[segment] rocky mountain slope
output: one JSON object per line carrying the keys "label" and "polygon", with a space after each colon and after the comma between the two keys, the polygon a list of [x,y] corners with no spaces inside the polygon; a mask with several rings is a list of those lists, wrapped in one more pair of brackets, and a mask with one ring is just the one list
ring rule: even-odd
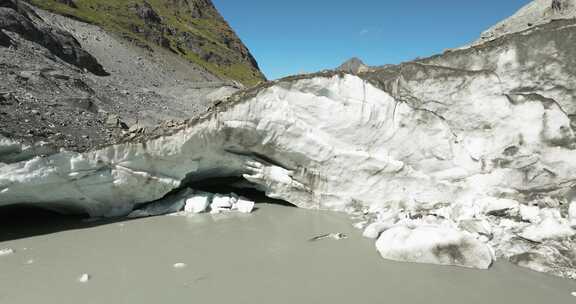
{"label": "rocky mountain slope", "polygon": [[21,1],[19,9],[14,0],[1,0],[0,5],[0,64],[2,68],[0,75],[0,134],[26,145],[26,150],[35,155],[40,154],[54,153],[61,148],[74,151],[84,151],[94,147],[115,143],[129,128],[136,129],[172,119],[185,119],[203,112],[218,99],[230,95],[243,86],[237,82],[224,79],[170,51],[157,46],[144,46],[124,39],[99,27],[32,7]]}
{"label": "rocky mountain slope", "polygon": [[290,77],[242,91],[214,105],[202,115],[183,121],[171,122],[126,133],[117,144],[93,149],[84,153],[64,151],[45,157],[31,157],[16,143],[6,139],[0,142],[0,156],[5,164],[0,167],[0,205],[26,204],[63,212],[84,213],[94,216],[123,216],[149,208],[170,212],[181,209],[183,200],[196,198],[202,184],[218,182],[237,191],[258,189],[269,197],[286,201],[303,208],[336,210],[349,213],[368,237],[376,239],[376,247],[384,258],[401,261],[429,263],[486,269],[497,259],[505,259],[523,267],[576,280],[576,137],[574,132],[576,71],[575,64],[576,20],[567,19],[535,26],[529,31],[508,34],[475,46],[420,60],[359,73],[329,72]]}
{"label": "rocky mountain slope", "polygon": [[505,35],[519,32],[530,29],[535,26],[545,24],[553,20],[571,19],[576,17],[576,1],[572,0],[538,0],[531,2],[512,16],[500,22],[489,29],[482,34],[480,39],[475,44],[481,43],[495,39]]}
{"label": "rocky mountain slope", "polygon": [[159,46],[203,67],[213,74],[225,79],[232,79],[240,82],[247,86],[255,84],[265,79],[263,75],[259,70],[257,62],[246,47],[218,12],[210,0],[93,0],[31,0],[30,2],[41,8],[99,26],[126,39],[145,47]]}

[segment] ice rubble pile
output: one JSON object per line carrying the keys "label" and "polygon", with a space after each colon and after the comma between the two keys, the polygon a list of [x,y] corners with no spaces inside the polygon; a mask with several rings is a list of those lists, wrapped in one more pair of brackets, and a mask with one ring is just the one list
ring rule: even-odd
{"label": "ice rubble pile", "polygon": [[[364,227],[363,235],[368,238],[377,239],[376,246],[383,257],[394,260],[410,262],[422,262],[447,265],[456,265],[484,269],[488,268],[495,259],[496,255],[507,258],[519,265],[568,277],[576,278],[571,262],[567,259],[554,259],[544,252],[538,261],[531,261],[531,256],[535,257],[540,252],[560,250],[554,247],[560,241],[571,242],[570,238],[576,234],[573,220],[562,216],[557,208],[524,205],[514,200],[487,197],[474,202],[434,206],[429,209],[412,209],[408,211],[404,207],[392,204],[375,205],[361,213],[356,214],[357,218],[373,218],[356,225],[360,228]],[[565,244],[565,249],[572,250],[570,244]],[[572,203],[570,208],[575,209],[576,203]]]}
{"label": "ice rubble pile", "polygon": [[188,188],[171,194],[157,201],[144,205],[133,211],[127,216],[131,218],[145,217],[172,214],[181,212],[184,214],[196,214],[208,212],[215,214],[234,211],[242,213],[251,213],[255,206],[255,202],[246,198],[239,196],[234,193],[226,194],[216,194],[193,190]]}

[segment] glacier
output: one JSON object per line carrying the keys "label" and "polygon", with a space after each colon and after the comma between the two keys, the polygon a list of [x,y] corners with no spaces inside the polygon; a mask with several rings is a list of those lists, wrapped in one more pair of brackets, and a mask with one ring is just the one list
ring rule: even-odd
{"label": "glacier", "polygon": [[[180,124],[161,136],[151,135],[143,141],[135,140],[86,153],[61,152],[47,157],[39,157],[0,166],[0,203],[6,205],[29,202],[36,206],[66,212],[83,212],[95,217],[151,215],[176,212],[184,207],[195,191],[189,190],[167,196],[169,204],[147,203],[161,199],[175,189],[185,189],[195,181],[219,177],[242,177],[269,197],[284,200],[302,208],[334,210],[346,212],[370,222],[366,234],[378,239],[377,248],[385,258],[409,261],[488,268],[493,260],[492,250],[500,257],[512,258],[527,252],[532,247],[510,246],[513,236],[538,242],[567,239],[574,234],[568,218],[535,205],[538,219],[533,223],[515,221],[526,198],[524,191],[528,186],[562,184],[576,169],[573,149],[550,144],[555,142],[572,141],[574,136],[567,116],[558,105],[528,98],[514,103],[504,96],[478,94],[451,110],[459,113],[459,119],[450,122],[432,111],[416,108],[395,98],[361,78],[347,73],[278,83],[257,91],[252,96],[229,103],[203,117]],[[411,243],[396,243],[395,239],[403,239],[408,235]],[[505,162],[507,166],[500,166],[489,158]],[[423,254],[403,254],[415,249]],[[483,124],[487,128],[475,129],[475,124]],[[483,85],[482,94],[492,94]]]}
{"label": "glacier", "polygon": [[[233,208],[238,198],[204,192],[194,186],[206,180],[235,178],[235,186],[257,189],[270,198],[282,200],[303,208],[346,212],[365,229],[362,234],[375,240],[376,248],[384,258],[407,262],[429,263],[486,269],[497,259],[505,259],[520,266],[576,280],[576,178],[575,93],[574,47],[576,20],[558,20],[495,39],[476,46],[402,64],[358,73],[326,72],[291,77],[267,83],[236,94],[220,102],[201,116],[184,121],[170,121],[153,128],[133,130],[118,144],[96,148],[88,152],[45,151],[41,142],[31,148],[0,137],[0,205],[27,204],[64,213],[83,213],[96,217],[146,216],[177,212],[183,209],[190,213]],[[254,206],[251,201],[242,199],[238,211],[251,211]]]}

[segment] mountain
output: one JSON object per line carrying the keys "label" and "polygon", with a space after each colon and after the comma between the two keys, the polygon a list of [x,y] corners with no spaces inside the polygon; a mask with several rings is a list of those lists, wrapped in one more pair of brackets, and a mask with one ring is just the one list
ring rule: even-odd
{"label": "mountain", "polygon": [[265,80],[253,56],[220,14],[210,0],[55,0],[29,0],[32,4],[49,11],[99,26],[112,33],[145,47],[159,46],[205,68],[213,74],[224,79],[232,79],[249,86]]}
{"label": "mountain", "polygon": [[576,17],[576,0],[537,0],[529,3],[512,16],[500,22],[489,29],[482,34],[480,39],[475,43],[480,43],[498,38],[502,36],[527,30],[536,26],[548,23],[554,20],[571,19]]}
{"label": "mountain", "polygon": [[353,74],[357,74],[363,72],[368,71],[369,67],[360,59],[355,57],[348,60],[338,67],[337,70]]}
{"label": "mountain", "polygon": [[[112,14],[109,5],[129,4],[121,1],[40,1],[41,5],[54,11],[67,10],[66,16],[49,12],[20,1],[0,0],[0,134],[23,143],[31,154],[52,153],[62,148],[72,151],[82,151],[114,143],[128,130],[154,125],[166,120],[191,118],[199,115],[221,98],[228,96],[243,87],[239,81],[250,84],[263,79],[252,56],[221,17],[210,2],[167,2],[183,19],[209,27],[210,31],[188,26],[189,32],[175,29],[162,34],[172,18],[156,12],[150,4],[132,5],[126,10],[115,9],[123,14],[136,14],[144,19],[126,19],[126,25],[135,33],[122,33],[112,19],[101,14]],[[163,47],[155,43],[178,34],[183,48],[194,47],[212,63],[198,58],[198,65],[168,44]],[[209,35],[214,42],[205,43],[201,35]],[[110,23],[98,25],[98,16]],[[91,16],[93,24],[83,22]],[[227,73],[234,70],[242,73],[236,75]]]}
{"label": "mountain", "polygon": [[[28,205],[57,211],[107,217],[154,215],[181,210],[185,201],[207,193],[197,191],[251,193],[257,190],[269,197],[291,203],[301,208],[346,211],[363,229],[364,236],[376,239],[375,246],[383,258],[399,261],[452,265],[481,269],[489,268],[496,260],[506,260],[526,268],[576,280],[576,133],[576,49],[576,19],[561,19],[533,25],[530,31],[505,33],[501,36],[472,46],[397,65],[374,68],[356,75],[340,71],[330,71],[289,77],[242,90],[213,104],[202,113],[185,120],[175,120],[152,126],[132,129],[120,134],[114,144],[93,146],[85,151],[45,151],[41,145],[31,148],[12,137],[0,140],[0,205]],[[207,185],[220,185],[219,191],[204,189]],[[33,77],[26,74],[15,77]]]}

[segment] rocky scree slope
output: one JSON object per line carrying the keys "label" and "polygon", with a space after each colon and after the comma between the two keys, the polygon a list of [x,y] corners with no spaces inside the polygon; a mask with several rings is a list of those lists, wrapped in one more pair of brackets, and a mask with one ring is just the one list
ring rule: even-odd
{"label": "rocky scree slope", "polygon": [[[83,50],[80,44],[70,33],[40,25],[32,19],[38,18],[33,9],[25,5],[20,6],[15,2],[7,0],[2,0],[0,3],[0,28],[12,32],[19,34],[24,39],[35,42],[46,48],[53,54],[65,61],[76,66],[87,70],[94,74],[101,76],[105,76],[109,75],[92,55]],[[3,46],[9,46],[10,42],[5,42]],[[4,40],[7,41],[7,36],[3,33]]]}
{"label": "rocky scree slope", "polygon": [[58,14],[75,18],[79,20],[100,26],[106,30],[145,47],[154,46],[159,46],[205,68],[211,73],[225,79],[232,79],[249,86],[265,80],[254,57],[219,13],[210,0],[72,0],[68,1],[56,0],[30,0],[34,5]]}
{"label": "rocky scree slope", "polygon": [[83,151],[115,143],[130,129],[135,130],[167,120],[193,117],[203,112],[218,99],[230,95],[243,86],[234,81],[224,81],[219,77],[167,50],[153,46],[145,48],[108,33],[99,27],[41,10],[21,2],[19,8],[13,0],[0,0],[0,100],[0,135],[17,142],[2,158],[4,162],[10,162],[37,155],[47,155],[58,152],[60,148],[72,151]]}
{"label": "rocky scree slope", "polygon": [[[171,201],[164,199],[176,193],[194,198],[194,185],[207,180],[234,178],[233,187],[257,188],[270,197],[284,200],[303,208],[338,210],[350,213],[367,237],[377,239],[376,246],[383,258],[401,261],[430,263],[486,269],[497,259],[505,259],[524,267],[572,279],[576,278],[576,179],[576,156],[574,127],[574,45],[576,37],[576,20],[560,20],[534,27],[528,31],[510,34],[484,44],[421,60],[352,75],[341,72],[327,72],[286,78],[237,93],[195,118],[127,133],[118,144],[84,153],[67,152],[10,163],[0,167],[0,204],[29,204],[62,212],[88,213],[92,216],[123,216],[152,204],[156,207]],[[0,150],[10,148],[10,142],[4,141]]]}

